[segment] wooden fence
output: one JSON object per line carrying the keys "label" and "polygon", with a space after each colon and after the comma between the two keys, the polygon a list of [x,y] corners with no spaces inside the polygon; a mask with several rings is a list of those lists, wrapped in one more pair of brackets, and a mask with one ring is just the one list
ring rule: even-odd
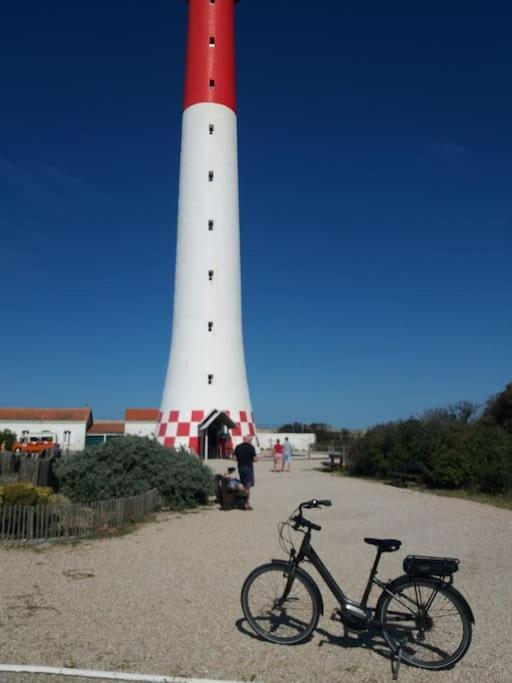
{"label": "wooden fence", "polygon": [[159,492],[155,489],[146,493],[127,498],[109,500],[86,504],[70,504],[27,506],[0,506],[0,541],[26,541],[81,538],[131,522],[141,521],[150,514],[155,512],[161,503]]}
{"label": "wooden fence", "polygon": [[10,481],[19,482],[29,482],[36,486],[48,486],[50,477],[50,469],[53,458],[49,458],[33,457],[22,454],[14,454],[3,450],[0,454],[0,480],[8,482]]}

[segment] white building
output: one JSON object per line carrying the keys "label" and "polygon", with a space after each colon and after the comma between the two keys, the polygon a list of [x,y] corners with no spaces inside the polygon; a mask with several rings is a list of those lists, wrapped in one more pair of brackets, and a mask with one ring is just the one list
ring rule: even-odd
{"label": "white building", "polygon": [[280,433],[265,429],[259,428],[258,430],[258,434],[261,450],[272,450],[278,438],[282,444],[287,437],[294,451],[308,451],[316,442],[316,435],[313,433]]}
{"label": "white building", "polygon": [[45,432],[53,434],[63,451],[80,451],[85,447],[87,430],[93,425],[93,417],[90,408],[53,409],[29,408],[0,408],[0,431],[9,430],[14,433],[20,438],[27,434],[38,434]]}
{"label": "white building", "polygon": [[107,421],[101,420],[99,421],[95,421],[89,428],[87,432],[85,446],[88,447],[104,443],[112,439],[122,437],[125,435],[125,425],[123,421]]}
{"label": "white building", "polygon": [[[93,420],[91,408],[65,409],[14,408],[0,408],[0,431],[7,429],[15,433],[19,439],[25,434],[40,434],[44,432],[54,435],[63,451],[81,451],[87,446],[92,446],[126,435],[155,438],[155,431],[159,416],[159,410],[155,408],[129,408],[125,410],[124,420]],[[272,450],[278,438],[282,443],[287,436],[295,452],[306,451],[316,443],[315,433],[281,433],[266,429],[260,429],[258,433],[261,450]],[[218,443],[209,443],[208,458],[218,457]]]}
{"label": "white building", "polygon": [[125,435],[144,436],[154,438],[157,423],[159,416],[159,409],[148,409],[132,408],[125,411]]}
{"label": "white building", "polygon": [[112,439],[127,435],[143,437],[155,438],[155,431],[159,413],[159,409],[146,409],[130,408],[125,410],[124,420],[97,420],[88,428],[86,439],[86,446],[91,446],[103,443]]}

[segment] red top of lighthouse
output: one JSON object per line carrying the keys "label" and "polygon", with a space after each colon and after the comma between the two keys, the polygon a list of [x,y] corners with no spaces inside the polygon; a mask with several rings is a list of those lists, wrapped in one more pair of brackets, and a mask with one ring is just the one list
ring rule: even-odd
{"label": "red top of lighthouse", "polygon": [[209,102],[223,104],[236,112],[235,42],[234,37],[234,7],[236,0],[189,0],[189,19],[185,87],[184,110],[195,104]]}

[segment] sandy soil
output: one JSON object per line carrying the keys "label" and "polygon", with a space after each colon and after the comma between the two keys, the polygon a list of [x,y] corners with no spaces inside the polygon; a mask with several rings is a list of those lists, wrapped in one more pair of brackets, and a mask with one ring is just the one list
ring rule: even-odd
{"label": "sandy soil", "polygon": [[[328,620],[335,602],[322,587],[326,609],[314,638],[307,644],[294,647],[277,646],[260,641],[246,628],[240,608],[240,588],[249,571],[272,557],[281,557],[276,527],[301,501],[312,497],[331,498],[334,506],[310,514],[324,528],[314,539],[316,549],[349,595],[360,598],[374,551],[362,542],[365,535],[401,538],[404,551],[384,556],[379,577],[386,579],[400,574],[403,557],[409,553],[457,556],[463,562],[455,582],[471,604],[476,618],[472,646],[465,659],[451,671],[433,674],[403,666],[400,681],[512,681],[512,650],[509,643],[511,616],[512,512],[475,503],[440,497],[317,472],[318,461],[294,461],[292,473],[274,474],[268,461],[258,462],[252,512],[207,509],[187,514],[160,513],[158,520],[121,537],[34,548],[0,547],[0,621],[2,637],[1,662],[8,664],[35,664],[274,683],[292,682],[391,681],[390,661],[379,635],[344,638],[340,624]],[[4,683],[25,683],[27,676],[2,673]],[[227,463],[214,463],[216,469],[225,469]]]}

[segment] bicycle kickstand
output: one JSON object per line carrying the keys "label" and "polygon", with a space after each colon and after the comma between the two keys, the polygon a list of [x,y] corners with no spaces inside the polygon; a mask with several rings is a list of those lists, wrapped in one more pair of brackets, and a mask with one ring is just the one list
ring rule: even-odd
{"label": "bicycle kickstand", "polygon": [[393,679],[394,681],[398,680],[400,668],[402,660],[403,648],[406,642],[406,639],[400,645],[397,652],[396,657],[392,659],[392,665]]}

